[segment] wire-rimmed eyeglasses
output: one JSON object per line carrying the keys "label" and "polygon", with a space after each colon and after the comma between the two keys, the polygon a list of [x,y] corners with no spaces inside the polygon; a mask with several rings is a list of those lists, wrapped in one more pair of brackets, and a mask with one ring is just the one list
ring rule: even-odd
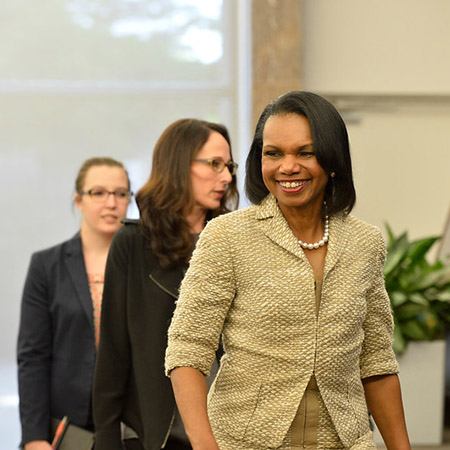
{"label": "wire-rimmed eyeglasses", "polygon": [[238,164],[232,161],[230,161],[227,163],[225,162],[221,159],[201,159],[198,158],[193,161],[208,163],[215,172],[220,173],[227,167],[227,168],[233,177],[236,173],[238,166]]}
{"label": "wire-rimmed eyeglasses", "polygon": [[115,199],[119,202],[128,202],[134,194],[130,190],[124,189],[117,189],[114,191],[109,191],[104,188],[92,188],[86,191],[79,191],[78,194],[83,195],[89,195],[92,200],[99,203],[104,202],[108,199],[109,195],[114,195]]}

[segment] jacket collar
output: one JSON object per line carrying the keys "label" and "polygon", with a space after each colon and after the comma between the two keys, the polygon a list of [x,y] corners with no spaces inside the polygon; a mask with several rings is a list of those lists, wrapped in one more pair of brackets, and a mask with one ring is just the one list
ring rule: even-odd
{"label": "jacket collar", "polygon": [[305,255],[287,222],[281,210],[278,205],[277,201],[273,195],[269,194],[256,209],[255,217],[258,221],[259,225],[266,236],[278,245],[285,249],[299,258],[306,261]]}
{"label": "jacket collar", "polygon": [[78,232],[74,237],[67,242],[65,254],[65,261],[66,267],[71,278],[78,298],[87,317],[91,325],[94,326],[93,323],[92,303],[90,291],[82,249],[82,245],[80,235]]}
{"label": "jacket collar", "polygon": [[[307,261],[305,254],[289,226],[274,196],[270,194],[256,207],[255,216],[264,234],[274,242],[299,258],[306,263]],[[324,269],[324,279],[337,263],[341,254],[346,247],[348,239],[347,227],[345,226],[346,218],[343,216],[331,216],[329,223],[329,241],[327,245],[327,252]]]}

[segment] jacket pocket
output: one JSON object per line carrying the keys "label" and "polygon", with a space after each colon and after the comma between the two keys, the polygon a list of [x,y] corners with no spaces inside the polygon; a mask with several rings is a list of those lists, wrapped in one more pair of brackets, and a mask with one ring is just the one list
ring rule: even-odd
{"label": "jacket pocket", "polygon": [[365,399],[364,390],[362,382],[359,378],[357,379],[353,379],[349,382],[348,389],[348,400],[355,419],[355,423],[356,427],[355,434],[357,438],[361,438],[366,436],[368,431],[370,431],[369,420],[369,415],[367,405]]}
{"label": "jacket pocket", "polygon": [[219,373],[215,381],[211,387],[208,398],[208,413],[213,431],[216,426],[236,439],[241,440],[243,436],[256,406],[261,384],[250,381],[246,376],[231,375],[224,366]]}
{"label": "jacket pocket", "polygon": [[276,448],[280,446],[288,431],[299,406],[301,395],[301,388],[298,381],[282,380],[262,384],[260,387],[256,404],[244,435],[243,441],[254,446],[265,448]]}
{"label": "jacket pocket", "polygon": [[376,450],[377,448],[373,440],[373,435],[372,431],[369,430],[369,431],[359,438],[350,448],[350,450]]}

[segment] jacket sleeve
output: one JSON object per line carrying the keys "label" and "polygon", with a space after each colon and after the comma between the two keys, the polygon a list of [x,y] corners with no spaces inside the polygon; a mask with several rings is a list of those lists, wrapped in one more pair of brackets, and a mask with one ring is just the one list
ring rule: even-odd
{"label": "jacket sleeve", "polygon": [[209,372],[218,348],[223,325],[236,291],[232,258],[230,248],[230,243],[227,239],[226,230],[222,229],[220,221],[214,218],[207,226],[202,233],[199,240],[182,283],[176,309],[168,333],[168,347],[166,353],[165,367],[167,375],[174,367],[187,366],[194,367],[207,376]]}
{"label": "jacket sleeve", "polygon": [[123,226],[115,235],[108,256],[105,273],[105,280],[102,304],[100,340],[94,377],[93,396],[93,413],[96,432],[95,450],[106,450],[122,448],[120,426],[120,422],[124,405],[126,401],[125,395],[128,382],[130,363],[130,347],[127,323],[127,290],[129,249],[123,232],[127,226]]}
{"label": "jacket sleeve", "polygon": [[48,277],[45,272],[45,267],[39,253],[35,253],[31,259],[23,291],[17,349],[18,371],[18,379],[20,403],[20,417],[22,428],[22,444],[35,440],[49,440],[50,409],[50,372],[52,345],[52,324],[49,303],[49,290]]}
{"label": "jacket sleeve", "polygon": [[374,264],[374,273],[372,285],[368,291],[366,300],[367,304],[367,311],[366,318],[363,324],[364,334],[364,339],[360,361],[361,378],[377,375],[398,373],[398,366],[392,345],[393,333],[394,325],[389,298],[385,286],[385,282],[383,272],[386,256],[386,250],[383,239],[378,229],[375,237],[376,243],[376,260]]}

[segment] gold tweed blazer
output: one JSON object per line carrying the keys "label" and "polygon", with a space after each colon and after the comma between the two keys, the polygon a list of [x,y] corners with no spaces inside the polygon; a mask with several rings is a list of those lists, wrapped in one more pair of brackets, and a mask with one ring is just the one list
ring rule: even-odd
{"label": "gold tweed blazer", "polygon": [[[340,439],[346,448],[373,448],[368,421],[368,413],[361,379],[375,375],[397,373],[398,367],[392,348],[393,320],[382,271],[385,259],[385,245],[379,229],[351,216],[330,218],[329,240],[324,269],[322,296],[318,317],[315,310],[315,282],[312,269],[273,196],[269,195],[261,204],[236,211],[212,220],[203,231],[182,284],[179,299],[170,328],[166,360],[166,373],[178,366],[191,366],[208,375],[221,334],[225,351],[218,374],[208,396],[208,412],[213,431],[217,429],[242,443],[242,448],[275,448],[281,445],[287,434],[310,377],[315,374],[321,395]],[[227,449],[226,443],[220,448]]]}

